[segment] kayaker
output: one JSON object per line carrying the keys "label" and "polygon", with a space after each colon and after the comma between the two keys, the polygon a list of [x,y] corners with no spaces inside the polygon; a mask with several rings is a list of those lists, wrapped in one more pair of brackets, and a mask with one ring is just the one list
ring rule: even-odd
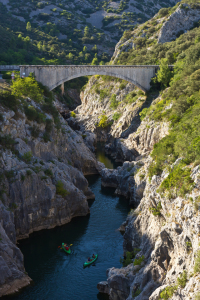
{"label": "kayaker", "polygon": [[88,259],[88,262],[92,261],[91,260],[90,256]]}
{"label": "kayaker", "polygon": [[68,250],[69,250],[69,247],[66,243],[65,249]]}
{"label": "kayaker", "polygon": [[97,257],[93,254],[92,257],[93,258]]}

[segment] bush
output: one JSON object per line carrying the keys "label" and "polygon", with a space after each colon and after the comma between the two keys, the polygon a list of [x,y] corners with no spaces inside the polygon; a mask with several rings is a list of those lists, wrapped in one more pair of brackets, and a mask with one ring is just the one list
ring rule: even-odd
{"label": "bush", "polygon": [[50,134],[53,128],[53,121],[50,119],[46,119],[46,122],[45,131]]}
{"label": "bush", "polygon": [[190,177],[191,171],[189,168],[185,167],[184,169],[179,165],[177,166],[176,166],[168,176],[162,183],[158,191],[162,194],[166,192],[168,192],[169,199],[170,198],[175,198],[178,196],[182,196],[182,198],[185,194],[190,192],[194,186],[194,182],[192,178]]}
{"label": "bush", "polygon": [[76,113],[73,111],[71,111],[71,117],[76,118]]}
{"label": "bush", "polygon": [[195,300],[200,300],[200,292],[198,292],[195,296]]}
{"label": "bush", "polygon": [[200,273],[200,250],[198,250],[195,257],[194,274],[195,273]]}
{"label": "bush", "polygon": [[1,104],[6,107],[16,112],[19,106],[19,102],[14,94],[13,96],[10,91],[0,90],[0,104]]}
{"label": "bush", "polygon": [[176,290],[177,290],[177,286],[173,285],[175,286],[169,286],[164,289],[160,294],[160,296],[159,300],[162,299],[167,300],[171,298]]}
{"label": "bush", "polygon": [[31,127],[30,126],[31,134],[34,138],[38,138],[38,137],[40,133],[40,130],[37,126],[33,125],[35,126]]}
{"label": "bush", "polygon": [[14,146],[16,143],[14,139],[12,138],[10,134],[8,135],[0,136],[0,145],[3,149],[14,150]]}
{"label": "bush", "polygon": [[53,177],[53,173],[51,169],[48,169],[44,170],[45,175],[50,176],[48,177]]}
{"label": "bush", "polygon": [[30,176],[32,174],[31,170],[27,170],[26,172],[27,176]]}
{"label": "bush", "polygon": [[120,262],[123,266],[124,267],[125,267],[132,263],[132,261],[135,257],[138,252],[140,252],[140,249],[136,248],[135,247],[133,252],[126,252],[126,256],[122,259],[123,258],[120,258]]}
{"label": "bush", "polygon": [[24,154],[22,157],[22,158],[26,163],[30,163],[32,159],[33,155],[31,151],[29,151],[25,153]]}
{"label": "bush", "polygon": [[144,255],[140,256],[140,257],[135,259],[133,263],[135,267],[136,266],[140,266],[141,264],[145,259]]}
{"label": "bush", "polygon": [[156,208],[152,207],[149,208],[150,212],[153,212],[151,213],[155,216],[160,216],[161,214],[161,212],[160,212],[162,208],[161,201],[160,201],[157,206]]}
{"label": "bush", "polygon": [[182,274],[177,279],[178,287],[179,285],[182,289],[183,288],[186,286],[187,278],[187,272],[184,270]]}
{"label": "bush", "polygon": [[44,117],[46,116],[39,111],[39,110],[34,108],[33,106],[25,104],[24,107],[24,111],[28,120],[33,121],[35,121],[40,124],[45,122],[46,117]]}
{"label": "bush", "polygon": [[119,103],[116,99],[116,94],[113,94],[111,97],[110,102],[111,100],[110,108],[114,110],[115,109],[117,108]]}
{"label": "bush", "polygon": [[112,118],[113,118],[114,121],[116,121],[120,118],[121,114],[122,113],[115,112]]}
{"label": "bush", "polygon": [[56,193],[61,196],[64,197],[68,195],[69,193],[64,187],[64,185],[62,181],[60,180],[59,180],[56,185]]}
{"label": "bush", "polygon": [[127,84],[121,83],[119,87],[120,91],[121,90],[125,89],[126,85]]}
{"label": "bush", "polygon": [[49,133],[45,131],[43,135],[43,139],[45,143],[49,142],[51,139]]}
{"label": "bush", "polygon": [[34,78],[32,77],[26,77],[24,78],[20,78],[13,82],[11,86],[12,94],[13,95],[18,98],[23,96],[28,97],[29,97],[35,101],[37,102],[41,102],[43,99],[43,91],[39,88],[38,84]]}
{"label": "bush", "polygon": [[98,126],[98,127],[105,128],[111,125],[111,123],[108,123],[108,117],[106,115],[102,115],[100,118],[100,120]]}

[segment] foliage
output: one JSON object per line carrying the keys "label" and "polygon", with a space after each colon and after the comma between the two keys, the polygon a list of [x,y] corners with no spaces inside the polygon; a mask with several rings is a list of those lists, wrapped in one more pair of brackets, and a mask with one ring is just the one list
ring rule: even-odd
{"label": "foliage", "polygon": [[195,262],[194,269],[194,273],[200,273],[200,250],[198,250],[195,256]]}
{"label": "foliage", "polygon": [[182,274],[177,278],[177,282],[178,286],[181,286],[179,287],[184,288],[186,286],[187,278],[187,272],[184,270]]}
{"label": "foliage", "polygon": [[29,151],[25,153],[24,154],[22,157],[22,158],[26,163],[30,163],[32,159],[33,155],[31,151]]}
{"label": "foliage", "polygon": [[122,113],[116,112],[115,112],[112,117],[114,121],[116,121],[120,118],[121,114]]}
{"label": "foliage", "polygon": [[40,124],[43,123],[45,123],[45,119],[46,119],[45,115],[40,112],[39,110],[32,106],[27,104],[26,102],[24,105],[24,111],[28,120],[33,121],[35,121]]}
{"label": "foliage", "polygon": [[112,124],[108,122],[108,117],[104,114],[105,115],[101,115],[100,120],[98,124],[98,127],[105,128],[111,125]]}
{"label": "foliage", "polygon": [[27,176],[30,176],[32,174],[31,170],[27,170],[26,172]]}
{"label": "foliage", "polygon": [[110,108],[114,110],[118,107],[119,103],[116,99],[116,94],[112,94],[112,95],[110,99],[111,103],[110,104]]}
{"label": "foliage", "polygon": [[53,177],[53,173],[51,169],[45,169],[44,171],[45,175],[50,176],[48,177]]}
{"label": "foliage", "polygon": [[161,212],[160,212],[162,208],[161,201],[160,201],[157,206],[158,207],[151,207],[149,208],[150,212],[153,212],[151,213],[155,216],[160,216],[161,214]]}
{"label": "foliage", "polygon": [[160,294],[160,296],[159,300],[163,299],[166,300],[170,299],[173,295],[176,290],[177,290],[177,286],[175,285],[171,286],[169,286],[164,289]]}
{"label": "foliage", "polygon": [[16,143],[14,139],[12,138],[10,134],[8,135],[6,135],[0,136],[0,145],[3,149],[14,150],[14,146]]}
{"label": "foliage", "polygon": [[71,117],[75,118],[76,117],[76,113],[73,111],[71,111]]}
{"label": "foliage", "polygon": [[195,296],[195,300],[200,300],[200,292],[198,292]]}
{"label": "foliage", "polygon": [[172,73],[169,68],[168,65],[168,60],[166,58],[162,58],[164,59],[161,59],[160,64],[160,68],[157,73],[157,80],[160,84],[161,82],[162,87],[165,88],[168,86],[170,81],[172,77]]}
{"label": "foliage", "polygon": [[46,130],[43,135],[43,139],[45,143],[49,142],[51,139],[50,140],[50,135]]}
{"label": "foliage", "polygon": [[141,264],[145,259],[144,255],[140,256],[139,258],[135,258],[134,263],[133,261],[134,266],[140,266]]}
{"label": "foliage", "polygon": [[161,193],[163,193],[167,192],[169,198],[175,198],[178,196],[183,196],[191,191],[194,185],[194,180],[190,177],[191,171],[188,167],[182,168],[179,163],[179,166],[175,166],[168,176],[162,183],[159,189],[157,190]]}
{"label": "foliage", "polygon": [[20,78],[14,81],[13,82],[11,86],[12,94],[13,95],[18,98],[22,97],[22,96],[31,98],[32,99],[37,102],[41,102],[43,99],[43,91],[39,88],[38,84],[34,78],[32,77],[26,77],[24,78]]}
{"label": "foliage", "polygon": [[120,262],[123,266],[124,267],[125,267],[132,263],[134,258],[135,258],[136,254],[141,250],[137,248],[134,248],[134,251],[130,252],[128,252],[127,250],[126,255],[124,258],[120,258]]}
{"label": "foliage", "polygon": [[40,129],[36,126],[35,125],[32,127],[30,127],[31,135],[35,138],[37,138],[38,137],[40,133]]}
{"label": "foliage", "polygon": [[132,292],[132,297],[134,298],[140,295],[141,291],[139,287],[133,294]]}
{"label": "foliage", "polygon": [[12,95],[10,90],[4,90],[0,89],[0,104],[16,112],[18,108],[19,104],[19,102],[17,98],[13,95]]}
{"label": "foliage", "polygon": [[62,181],[60,180],[59,180],[56,185],[56,193],[61,196],[64,197],[66,197],[69,193],[64,187],[64,185]]}

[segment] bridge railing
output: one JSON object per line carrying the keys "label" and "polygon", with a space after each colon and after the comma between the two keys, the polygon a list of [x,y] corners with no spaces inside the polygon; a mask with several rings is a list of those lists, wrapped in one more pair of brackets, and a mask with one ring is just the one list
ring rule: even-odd
{"label": "bridge railing", "polygon": [[0,65],[0,71],[20,71],[20,66],[16,65]]}

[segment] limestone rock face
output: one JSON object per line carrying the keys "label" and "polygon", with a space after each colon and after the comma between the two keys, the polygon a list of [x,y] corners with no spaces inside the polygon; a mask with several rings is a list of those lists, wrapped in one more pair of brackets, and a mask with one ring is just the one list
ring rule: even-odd
{"label": "limestone rock face", "polygon": [[[140,119],[138,114],[141,109],[144,102],[145,95],[138,96],[133,102],[126,100],[127,95],[132,92],[134,94],[129,98],[131,99],[135,97],[139,91],[135,87],[133,84],[126,82],[120,86],[120,82],[113,80],[106,82],[100,77],[92,76],[85,90],[81,95],[82,104],[76,108],[76,119],[80,127],[83,125],[85,130],[96,134],[97,141],[102,141],[106,142],[110,137],[117,138],[126,138],[131,133],[136,130],[140,123]],[[98,125],[103,115],[107,117],[108,126],[100,127]],[[114,109],[111,104],[112,100],[112,95],[116,96],[117,105]]]}
{"label": "limestone rock face", "polygon": [[199,21],[200,17],[200,13],[199,9],[193,9],[187,4],[181,4],[176,10],[166,21],[163,25],[160,31],[158,39],[158,43],[162,43],[169,42],[176,39],[177,36],[180,32],[183,33],[190,29],[194,26],[194,22],[195,22]]}
{"label": "limestone rock face", "polygon": [[[153,176],[150,181],[144,175],[148,170],[151,159],[148,155],[139,161],[142,165],[133,177],[137,186],[138,179],[142,177],[145,182],[145,184],[139,205],[136,210],[132,210],[123,226],[125,227],[124,240],[123,248],[125,253],[130,252],[139,251],[128,266],[120,269],[111,268],[112,272],[108,271],[108,284],[110,299],[138,299],[142,300],[145,299],[158,300],[162,291],[167,287],[177,284],[177,279],[185,270],[187,273],[186,287],[182,288],[179,286],[171,299],[194,299],[200,288],[199,272],[195,276],[193,272],[196,254],[199,249],[200,221],[199,211],[195,209],[195,205],[188,199],[197,199],[200,194],[198,175],[200,171],[200,166],[194,167],[191,176],[196,184],[191,193],[184,198],[176,197],[172,200],[167,195],[163,196],[158,193],[159,186],[168,175],[166,170],[159,176]],[[156,207],[161,203],[160,215],[153,214],[151,209]],[[102,174],[107,174],[108,178],[112,178],[110,171],[102,170]],[[179,158],[173,165],[179,164],[181,160]],[[143,256],[140,262],[136,261]],[[127,297],[127,291],[129,291],[129,295]],[[192,274],[190,279],[189,274]]]}
{"label": "limestone rock face", "polygon": [[[43,229],[47,229],[70,222],[73,217],[88,215],[89,209],[87,199],[94,199],[94,195],[88,187],[88,183],[83,174],[97,174],[99,166],[94,155],[85,144],[84,139],[81,132],[72,130],[65,120],[59,115],[61,129],[57,129],[50,114],[46,114],[46,119],[52,119],[51,133],[48,141],[44,141],[45,124],[39,124],[35,121],[31,121],[20,111],[15,112],[0,106],[0,112],[3,117],[0,123],[1,129],[0,135],[2,139],[7,139],[7,143],[0,144],[0,296],[15,292],[20,288],[29,284],[31,279],[26,275],[23,264],[23,255],[15,244],[17,239],[28,237],[30,233]],[[27,102],[38,109],[40,109],[39,105],[29,98]],[[92,138],[89,133],[88,138],[88,143],[92,144]],[[33,128],[38,131],[37,138],[33,134]],[[61,110],[64,108],[56,102],[57,109]]]}
{"label": "limestone rock face", "polygon": [[2,203],[1,205],[0,210],[0,296],[9,294],[18,291],[18,289],[23,287],[30,283],[31,279],[26,275],[25,270],[23,264],[23,256],[21,252],[15,244],[15,227],[13,222],[14,218],[13,217],[13,213],[6,210]]}

